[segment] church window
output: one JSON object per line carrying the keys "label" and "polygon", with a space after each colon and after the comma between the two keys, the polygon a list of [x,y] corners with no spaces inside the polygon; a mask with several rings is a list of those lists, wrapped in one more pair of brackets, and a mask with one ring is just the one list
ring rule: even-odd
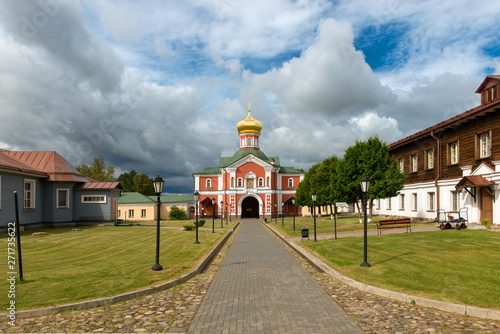
{"label": "church window", "polygon": [[293,187],[293,178],[289,178],[288,181],[288,187],[291,188]]}
{"label": "church window", "polygon": [[243,180],[242,178],[238,178],[237,181],[237,187],[243,187]]}
{"label": "church window", "polygon": [[264,182],[263,178],[259,178],[258,181],[258,187],[263,187],[264,186]]}
{"label": "church window", "polygon": [[250,136],[247,140],[247,146],[251,146],[252,144]]}
{"label": "church window", "polygon": [[234,188],[234,177],[231,177],[231,188]]}
{"label": "church window", "polygon": [[212,186],[211,179],[207,179],[206,182],[206,188],[212,188]]}
{"label": "church window", "polygon": [[267,177],[267,179],[266,186],[269,187],[270,187],[270,177]]}

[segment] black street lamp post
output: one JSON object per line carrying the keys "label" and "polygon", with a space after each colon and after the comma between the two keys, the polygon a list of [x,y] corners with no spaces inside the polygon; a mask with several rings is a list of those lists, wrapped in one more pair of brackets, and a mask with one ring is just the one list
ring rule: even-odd
{"label": "black street lamp post", "polygon": [[164,182],[164,181],[158,174],[156,178],[153,180],[153,184],[155,193],[157,196],[157,220],[156,253],[156,263],[152,266],[152,270],[155,271],[161,271],[163,268],[159,263],[160,236],[160,210],[161,202],[160,197],[163,190]]}
{"label": "black street lamp post", "polygon": [[292,200],[293,208],[293,231],[295,231],[295,197],[291,197],[293,198],[290,200]]}
{"label": "black street lamp post", "polygon": [[363,196],[364,220],[364,260],[362,264],[359,266],[364,267],[369,267],[372,266],[368,263],[367,258],[367,194],[369,190],[370,186],[370,181],[371,181],[367,176],[363,176],[360,181],[361,191]]}
{"label": "black street lamp post", "polygon": [[275,203],[275,223],[277,223],[277,215],[278,217],[277,208],[277,203]]}
{"label": "black street lamp post", "polygon": [[315,191],[313,191],[312,195],[313,207],[314,231],[314,242],[317,242],[316,229],[316,218],[315,209],[316,205],[317,195]]}
{"label": "black street lamp post", "polygon": [[223,208],[224,208],[223,204],[224,204],[222,200],[220,203],[221,219],[221,228],[223,228]]}
{"label": "black street lamp post", "polygon": [[196,239],[194,243],[194,244],[198,244],[200,243],[198,239],[198,205],[200,197],[200,195],[198,191],[195,191],[194,196],[195,201],[196,221],[195,223],[196,227]]}
{"label": "black street lamp post", "polygon": [[229,207],[229,222],[233,222],[231,220],[231,213],[233,204],[232,206],[232,203]]}
{"label": "black street lamp post", "polygon": [[213,220],[212,229],[212,233],[215,233],[214,228],[215,211],[215,202],[216,202],[215,198],[212,198],[212,216]]}
{"label": "black street lamp post", "polygon": [[228,223],[228,203],[226,203],[225,206],[225,212],[226,222],[226,226]]}
{"label": "black street lamp post", "polygon": [[282,201],[281,204],[282,220],[282,226],[284,226],[284,201]]}

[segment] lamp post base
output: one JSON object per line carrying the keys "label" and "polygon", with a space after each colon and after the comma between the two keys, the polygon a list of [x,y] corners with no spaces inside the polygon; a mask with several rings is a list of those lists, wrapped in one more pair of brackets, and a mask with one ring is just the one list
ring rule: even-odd
{"label": "lamp post base", "polygon": [[154,265],[153,264],[152,269],[154,271],[159,271],[163,270],[163,267],[159,264],[158,263]]}
{"label": "lamp post base", "polygon": [[363,264],[362,262],[360,266],[363,267],[370,267],[371,265],[367,262],[363,262]]}
{"label": "lamp post base", "polygon": [[195,241],[194,244],[200,244],[200,242],[199,241]]}

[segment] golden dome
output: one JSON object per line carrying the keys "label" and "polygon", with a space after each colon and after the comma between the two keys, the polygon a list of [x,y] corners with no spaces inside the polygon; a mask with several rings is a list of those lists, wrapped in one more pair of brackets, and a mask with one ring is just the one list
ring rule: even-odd
{"label": "golden dome", "polygon": [[243,120],[237,123],[237,129],[240,134],[243,133],[259,133],[259,135],[262,128],[262,123],[251,116],[250,109],[250,103],[249,105],[248,116]]}

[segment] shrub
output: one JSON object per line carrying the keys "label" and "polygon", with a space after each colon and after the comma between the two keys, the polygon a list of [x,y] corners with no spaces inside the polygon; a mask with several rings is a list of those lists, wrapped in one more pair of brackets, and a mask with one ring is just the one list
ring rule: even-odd
{"label": "shrub", "polygon": [[204,225],[206,221],[204,220],[198,220],[198,226],[200,227]]}
{"label": "shrub", "polygon": [[187,216],[185,210],[177,208],[172,208],[170,211],[169,215],[169,219],[174,220],[187,220]]}
{"label": "shrub", "polygon": [[491,220],[489,219],[485,219],[481,220],[481,223],[482,225],[487,227],[491,226]]}
{"label": "shrub", "polygon": [[192,231],[194,229],[194,225],[190,225],[191,224],[187,225],[183,225],[184,229],[187,231]]}

